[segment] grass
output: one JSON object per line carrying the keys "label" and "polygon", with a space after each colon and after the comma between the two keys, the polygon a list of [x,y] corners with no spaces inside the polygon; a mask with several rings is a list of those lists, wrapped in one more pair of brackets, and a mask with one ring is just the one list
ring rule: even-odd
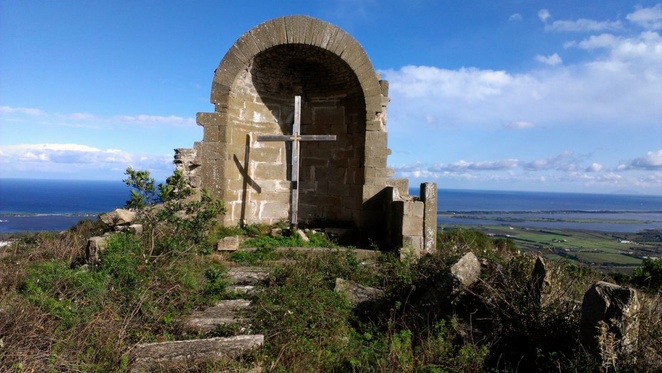
{"label": "grass", "polygon": [[[252,296],[251,331],[265,334],[265,347],[244,358],[249,362],[256,362],[273,372],[307,371],[380,372],[585,371],[599,370],[595,360],[585,354],[577,340],[581,298],[591,282],[610,278],[599,272],[565,261],[547,263],[551,282],[544,292],[544,302],[537,304],[526,290],[535,257],[518,253],[517,241],[500,237],[490,237],[476,230],[456,230],[439,234],[437,251],[418,260],[385,253],[372,262],[359,259],[355,250],[335,247],[317,255],[289,254],[288,261],[272,263],[283,256],[274,247],[295,246],[336,246],[319,234],[309,244],[295,237],[269,237],[270,228],[263,227],[244,233],[253,236],[247,245],[257,247],[256,251],[231,253],[228,260],[245,264],[274,265],[268,286]],[[235,295],[226,292],[225,264],[220,255],[201,250],[209,243],[189,244],[172,238],[157,245],[151,257],[150,239],[122,233],[112,237],[98,267],[79,265],[87,237],[98,232],[89,224],[76,227],[62,235],[42,234],[27,235],[1,252],[0,261],[0,364],[7,371],[58,371],[121,372],[130,366],[125,354],[138,343],[199,337],[184,330],[178,321],[186,313]],[[622,370],[654,371],[661,368],[659,338],[662,334],[660,297],[653,292],[641,295],[642,317],[650,321],[641,327],[639,344],[646,347],[625,356],[618,367]],[[423,303],[427,291],[444,278],[456,260],[471,250],[483,263],[480,281],[457,297],[430,308]],[[355,307],[334,289],[336,277],[385,290],[384,298]],[[216,371],[242,369],[243,363],[214,362],[196,366],[172,366],[174,372]],[[654,261],[635,278],[643,286],[658,286],[659,266]],[[597,236],[545,231],[539,237],[589,243]],[[621,259],[621,254],[579,252],[613,260]],[[213,335],[231,335],[239,331],[230,327],[216,329]],[[535,232],[523,231],[521,238],[533,241]]]}

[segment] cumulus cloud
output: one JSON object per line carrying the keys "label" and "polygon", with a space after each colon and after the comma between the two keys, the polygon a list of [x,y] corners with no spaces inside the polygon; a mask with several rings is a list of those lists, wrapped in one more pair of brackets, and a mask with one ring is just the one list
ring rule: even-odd
{"label": "cumulus cloud", "polygon": [[535,57],[537,61],[547,65],[554,66],[562,64],[563,62],[560,56],[556,53],[553,54],[549,56],[538,55]]}
{"label": "cumulus cloud", "polygon": [[626,18],[629,21],[646,29],[653,30],[657,30],[662,29],[662,4],[658,4],[649,8],[638,7],[634,12],[627,15]]}
{"label": "cumulus cloud", "polygon": [[614,30],[620,30],[623,26],[621,21],[598,21],[580,18],[576,20],[559,20],[555,21],[550,24],[546,24],[544,30],[550,32],[590,32]]}
{"label": "cumulus cloud", "polygon": [[125,115],[112,117],[117,121],[133,123],[152,124],[160,124],[183,125],[194,125],[196,121],[192,118],[186,118],[178,116],[170,115],[172,116],[160,116],[140,114],[140,115],[131,116]]}
{"label": "cumulus cloud", "polygon": [[519,13],[514,13],[509,17],[509,21],[522,21],[523,19],[522,15]]}
{"label": "cumulus cloud", "polygon": [[494,161],[490,161],[470,162],[462,160],[451,164],[441,164],[432,166],[427,170],[434,172],[442,172],[446,171],[450,172],[473,171],[485,171],[508,170],[515,168],[519,165],[519,161],[514,159],[506,159],[508,160]]}
{"label": "cumulus cloud", "polygon": [[550,12],[546,9],[542,9],[537,12],[539,19],[543,22],[547,22],[547,20],[551,18],[551,16]]}
{"label": "cumulus cloud", "polygon": [[565,46],[585,50],[594,50],[589,59],[571,64],[563,64],[558,54],[537,57],[542,62],[558,65],[548,68],[544,65],[539,69],[516,73],[505,71],[466,67],[454,70],[430,66],[405,66],[399,69],[380,70],[380,74],[390,83],[390,95],[393,103],[389,109],[389,124],[397,126],[399,122],[410,122],[430,123],[430,118],[434,118],[434,124],[439,126],[488,128],[499,123],[514,123],[524,119],[539,126],[552,127],[563,125],[582,125],[619,128],[648,127],[654,126],[662,115],[662,106],[659,99],[662,95],[662,41],[658,32],[646,31],[637,35],[621,36],[610,34],[593,35]]}
{"label": "cumulus cloud", "polygon": [[623,28],[622,21],[599,21],[582,18],[575,20],[556,20],[550,23],[548,22],[552,17],[551,13],[546,9],[541,9],[538,13],[538,17],[545,25],[544,30],[550,32],[592,32],[614,30],[619,30]]}
{"label": "cumulus cloud", "polygon": [[617,170],[662,170],[662,149],[659,150],[647,152],[645,156],[636,158],[618,166]]}
{"label": "cumulus cloud", "polygon": [[135,154],[116,149],[101,149],[81,144],[50,143],[32,144],[0,145],[0,162],[4,172],[16,175],[26,171],[32,173],[33,171],[54,172],[64,175],[74,172],[81,172],[81,178],[93,173],[97,173],[101,170],[106,173],[111,170],[123,170],[129,166],[140,169],[146,169],[166,171],[172,169],[172,155]]}
{"label": "cumulus cloud", "polygon": [[585,172],[599,172],[603,169],[603,165],[602,165],[598,163],[592,163],[591,165],[586,168]]}
{"label": "cumulus cloud", "polygon": [[22,114],[35,116],[40,115],[45,115],[45,114],[42,110],[34,108],[16,107],[4,106],[0,106],[0,114]]}
{"label": "cumulus cloud", "polygon": [[523,129],[534,128],[535,124],[531,122],[527,121],[514,121],[506,124],[505,127],[509,129]]}
{"label": "cumulus cloud", "polygon": [[42,121],[46,119],[58,125],[73,125],[66,122],[72,120],[78,122],[120,122],[136,124],[157,124],[177,126],[181,126],[196,125],[195,118],[176,116],[177,115],[164,116],[143,114],[133,115],[117,115],[110,117],[103,117],[88,113],[79,112],[66,114],[54,113],[49,113],[37,108],[14,107],[8,106],[0,106],[0,115],[10,115],[8,114],[31,116],[39,116]]}

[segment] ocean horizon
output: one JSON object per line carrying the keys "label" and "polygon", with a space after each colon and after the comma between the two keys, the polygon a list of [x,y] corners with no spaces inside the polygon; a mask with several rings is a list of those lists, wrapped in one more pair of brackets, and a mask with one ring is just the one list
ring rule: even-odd
{"label": "ocean horizon", "polygon": [[[572,217],[575,223],[565,224],[561,228],[578,229],[593,229],[601,226],[576,223],[577,219],[585,219],[588,213],[591,221],[613,220],[621,223],[603,226],[603,230],[618,232],[624,230],[662,229],[662,196],[638,195],[542,192],[438,189],[438,223],[444,225],[480,225],[490,223],[503,223],[503,215],[526,222],[526,216],[535,217],[539,226],[541,219],[545,228],[554,228],[554,221],[545,217],[553,216]],[[0,233],[10,233],[26,231],[63,231],[84,219],[94,219],[99,214],[124,206],[129,197],[130,189],[121,181],[74,180],[0,179]],[[416,197],[419,193],[418,188],[410,188],[410,194]]]}

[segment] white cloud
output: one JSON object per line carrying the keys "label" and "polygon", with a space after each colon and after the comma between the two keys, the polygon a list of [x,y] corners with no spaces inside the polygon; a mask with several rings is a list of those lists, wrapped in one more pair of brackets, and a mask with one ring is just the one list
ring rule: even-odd
{"label": "white cloud", "polygon": [[662,170],[662,149],[659,150],[647,152],[645,156],[636,158],[632,160],[622,164],[618,166],[617,170]]}
{"label": "white cloud", "polygon": [[36,116],[41,115],[45,115],[45,114],[42,110],[34,108],[15,107],[5,106],[0,106],[0,114],[22,114]]}
{"label": "white cloud", "polygon": [[511,129],[523,129],[534,128],[535,124],[531,122],[527,121],[513,121],[505,125],[506,128]]}
{"label": "white cloud", "polygon": [[546,9],[541,9],[538,13],[538,17],[545,25],[544,30],[550,32],[592,32],[612,30],[619,30],[623,28],[621,21],[599,21],[582,18],[575,20],[557,20],[550,23],[548,22],[552,17],[550,12]]}
{"label": "white cloud", "polygon": [[67,114],[49,113],[37,108],[32,108],[0,106],[0,114],[18,114],[30,116],[39,116],[42,121],[49,117],[52,123],[65,126],[79,126],[80,124],[72,124],[65,122],[70,120],[88,122],[118,122],[142,124],[150,125],[151,124],[160,124],[178,126],[187,126],[196,124],[195,119],[190,117],[183,117],[174,115],[164,116],[143,114],[133,115],[118,115],[111,117],[102,117],[88,113],[73,113]]}
{"label": "white cloud", "polygon": [[560,56],[556,53],[553,54],[549,56],[538,55],[535,57],[537,61],[547,65],[554,66],[562,64],[563,62]]}
{"label": "white cloud", "polygon": [[591,165],[586,168],[585,172],[599,172],[603,169],[603,165],[602,165],[598,163],[592,163]]}
{"label": "white cloud", "polygon": [[139,169],[146,169],[162,171],[172,170],[172,156],[141,154],[135,154],[116,149],[101,149],[81,144],[46,143],[39,144],[0,145],[0,163],[2,167],[3,174],[10,175],[14,177],[27,174],[44,173],[54,173],[64,175],[75,173],[80,173],[80,178],[85,178],[97,173],[101,176],[106,176],[110,170],[123,170],[130,166]]}
{"label": "white cloud", "polygon": [[160,116],[140,114],[134,116],[122,115],[113,117],[113,119],[118,121],[125,122],[133,123],[152,124],[160,124],[183,125],[194,125],[196,121],[192,118],[186,118],[172,115],[170,116]]}
{"label": "white cloud", "polygon": [[511,21],[522,21],[523,19],[522,15],[519,13],[515,13],[511,15],[508,20]]}
{"label": "white cloud", "polygon": [[554,32],[591,32],[615,30],[619,30],[623,28],[621,21],[598,21],[581,18],[576,20],[558,20],[544,26],[545,31]]}
{"label": "white cloud", "polygon": [[429,123],[429,118],[434,118],[434,124],[442,126],[489,128],[500,123],[515,123],[524,118],[529,122],[548,128],[566,125],[621,128],[625,130],[640,126],[654,128],[662,116],[662,61],[662,39],[657,32],[648,31],[629,37],[619,37],[608,34],[593,36],[574,44],[581,49],[597,49],[588,61],[536,69],[516,74],[500,70],[487,70],[468,67],[452,70],[429,66],[406,66],[396,70],[381,70],[379,74],[390,83],[390,96],[393,104],[389,107],[389,125],[393,126],[414,121]]}
{"label": "white cloud", "polygon": [[506,159],[508,160],[494,161],[490,161],[470,162],[462,160],[451,164],[441,164],[429,167],[428,171],[437,172],[449,172],[478,171],[510,170],[518,166],[520,162],[515,159]]}
{"label": "white cloud", "polygon": [[551,16],[550,12],[546,9],[542,9],[537,12],[539,19],[543,22],[547,22],[548,19],[552,17]]}
{"label": "white cloud", "polygon": [[662,29],[662,4],[658,4],[654,6],[647,8],[638,7],[634,12],[627,15],[626,18],[627,20],[640,26],[646,29],[655,30]]}

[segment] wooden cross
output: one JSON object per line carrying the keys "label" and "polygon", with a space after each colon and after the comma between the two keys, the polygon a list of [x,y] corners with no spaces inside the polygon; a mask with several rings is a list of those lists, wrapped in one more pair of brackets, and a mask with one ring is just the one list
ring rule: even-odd
{"label": "wooden cross", "polygon": [[298,226],[299,177],[299,169],[300,141],[336,141],[336,135],[300,135],[301,119],[301,96],[295,96],[295,110],[292,135],[262,135],[257,137],[257,141],[279,141],[292,142],[292,152],[291,179],[292,183],[290,221],[292,230],[296,230]]}

